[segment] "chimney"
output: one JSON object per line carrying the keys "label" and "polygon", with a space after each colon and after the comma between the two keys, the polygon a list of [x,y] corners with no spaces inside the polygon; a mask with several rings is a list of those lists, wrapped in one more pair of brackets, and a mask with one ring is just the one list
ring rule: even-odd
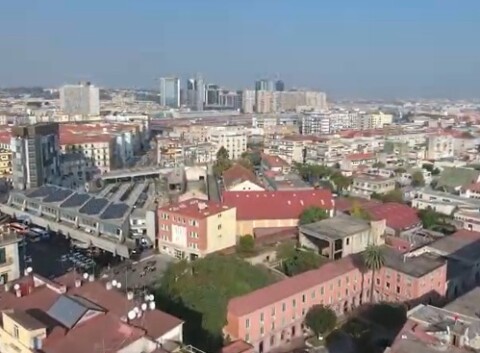
{"label": "chimney", "polygon": [[127,299],[131,301],[131,299],[132,301],[134,297],[134,293],[132,291],[128,291],[127,294]]}
{"label": "chimney", "polygon": [[81,287],[82,283],[80,279],[76,279],[75,282],[75,288],[77,288]]}

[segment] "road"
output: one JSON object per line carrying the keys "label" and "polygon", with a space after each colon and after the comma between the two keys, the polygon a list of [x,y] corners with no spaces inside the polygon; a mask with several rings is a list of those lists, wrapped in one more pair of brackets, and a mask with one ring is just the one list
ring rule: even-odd
{"label": "road", "polygon": [[213,170],[211,166],[208,166],[207,179],[207,189],[209,200],[216,201],[214,202],[219,202],[220,200],[220,193],[218,183],[214,175],[213,174]]}

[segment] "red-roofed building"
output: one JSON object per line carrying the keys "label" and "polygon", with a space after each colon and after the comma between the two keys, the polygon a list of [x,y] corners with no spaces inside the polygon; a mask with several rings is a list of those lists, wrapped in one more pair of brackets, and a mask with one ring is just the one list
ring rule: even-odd
{"label": "red-roofed building", "polygon": [[373,165],[377,160],[375,154],[371,153],[355,153],[347,155],[340,163],[341,170],[346,171],[353,171],[357,170],[361,166],[365,166],[363,165],[369,166]]}
{"label": "red-roofed building", "polygon": [[246,342],[242,340],[238,340],[233,342],[222,348],[221,353],[254,353],[254,351],[253,346]]}
{"label": "red-roofed building", "polygon": [[262,154],[261,159],[261,167],[264,172],[267,171],[272,171],[276,173],[288,173],[291,169],[291,167],[289,163],[280,157],[266,154]]}
{"label": "red-roofed building", "polygon": [[392,203],[377,204],[373,204],[364,208],[373,220],[378,220],[385,219],[387,227],[386,233],[390,235],[401,236],[418,231],[418,230],[422,229],[422,223],[417,214],[417,211],[407,205],[398,203],[390,202]]}
{"label": "red-roofed building", "polygon": [[34,275],[30,275],[21,279],[14,285],[1,288],[0,299],[1,320],[0,333],[0,345],[2,352],[9,353],[17,352],[76,353],[103,351],[107,348],[109,352],[153,352],[160,344],[164,346],[181,343],[183,339],[183,321],[170,315],[155,309],[154,304],[148,304],[145,310],[133,311],[140,303],[137,298],[130,300],[121,292],[104,282],[74,280],[73,274],[69,274],[53,281]]}
{"label": "red-roofed building", "polygon": [[263,191],[264,189],[260,184],[255,175],[252,171],[239,164],[235,164],[225,171],[222,176],[224,186],[227,191]]}
{"label": "red-roofed building", "polygon": [[[256,351],[268,352],[283,345],[294,338],[303,336],[305,329],[303,325],[306,314],[311,307],[319,304],[331,307],[338,315],[342,315],[363,303],[371,299],[371,290],[372,273],[364,268],[361,254],[354,254],[336,261],[327,262],[318,269],[309,271],[280,281],[242,296],[230,299],[227,310],[227,324],[223,331],[233,339],[241,339],[253,345]],[[374,300],[386,300],[405,302],[409,305],[421,300],[437,299],[445,293],[446,281],[446,263],[443,259],[424,254],[407,258],[391,249],[384,247],[385,266],[375,273]]]}
{"label": "red-roofed building", "polygon": [[297,226],[299,217],[304,209],[311,206],[315,206],[326,209],[333,215],[334,203],[333,197],[330,190],[322,189],[314,190],[282,191],[255,191],[233,192],[227,191],[223,192],[223,204],[236,208],[237,227],[236,234],[239,235],[254,234],[254,228],[263,228],[290,227]]}
{"label": "red-roofed building", "polygon": [[199,257],[203,257],[210,253],[236,246],[236,207],[198,199],[190,199],[179,203],[162,207],[158,209],[158,232],[157,237],[158,249],[162,252],[178,258],[195,259]]}

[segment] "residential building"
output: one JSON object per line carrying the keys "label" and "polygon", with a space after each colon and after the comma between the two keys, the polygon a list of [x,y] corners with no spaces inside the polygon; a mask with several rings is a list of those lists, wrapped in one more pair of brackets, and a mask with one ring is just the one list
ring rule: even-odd
{"label": "residential building", "polygon": [[346,256],[364,251],[369,244],[382,244],[386,226],[385,221],[383,220],[369,222],[344,214],[339,214],[333,217],[309,224],[303,225],[299,227],[299,241],[301,246],[311,249],[325,257],[332,260],[337,260]]}
{"label": "residential building", "polygon": [[50,280],[36,274],[31,273],[13,283],[2,288],[0,338],[0,350],[5,353],[23,352],[28,353],[40,352],[51,353],[68,352],[75,353],[96,352],[108,349],[111,353],[158,352],[159,348],[169,353],[179,348],[183,340],[183,321],[173,316],[156,309],[154,301],[148,300],[131,292],[125,293],[119,290],[114,282],[96,281],[92,275],[82,279],[80,274],[69,273],[61,277]]}
{"label": "residential building", "polygon": [[62,112],[68,115],[75,115],[96,116],[100,114],[100,107],[99,88],[94,86],[89,82],[82,82],[76,85],[66,85],[60,88],[60,107]]}
{"label": "residential building", "polygon": [[480,182],[475,182],[463,187],[460,191],[460,196],[468,198],[479,199],[480,199]]}
{"label": "residential building", "polygon": [[196,199],[191,199],[180,203],[166,206],[158,209],[158,234],[157,236],[158,248],[161,252],[166,253],[177,258],[193,260],[199,257],[203,257],[211,253],[235,246],[236,242],[236,211],[235,207],[219,204],[211,201],[207,201]]}
{"label": "residential building", "polygon": [[457,210],[459,211],[454,212],[453,217],[457,224],[457,229],[460,228],[472,231],[480,232],[480,211]]}
{"label": "residential building", "polygon": [[255,90],[258,91],[269,91],[273,92],[275,89],[275,85],[273,81],[266,79],[262,79],[255,82]]}
{"label": "residential building", "polygon": [[12,128],[11,147],[13,158],[12,172],[13,186],[16,189],[22,190],[39,187],[45,184],[57,184],[61,176],[60,171],[59,159],[60,154],[59,147],[59,126],[55,123],[42,123],[28,126],[16,126]]}
{"label": "residential building", "polygon": [[176,108],[180,107],[180,80],[176,77],[161,77],[160,80],[160,104],[165,107]]}
{"label": "residential building", "polygon": [[239,192],[229,191],[224,191],[222,195],[223,204],[236,208],[236,215],[237,223],[236,234],[242,236],[248,234],[254,234],[256,228],[271,228],[294,227],[298,225],[298,220],[300,215],[305,208],[312,206],[316,206],[324,209],[331,215],[333,215],[334,205],[334,201],[331,191],[324,189],[318,189],[314,190],[271,191],[243,191]]}
{"label": "residential building", "polygon": [[256,95],[254,90],[244,90],[243,92],[242,105],[242,109],[243,113],[247,114],[251,114],[254,112],[255,108],[255,99]]}
{"label": "residential building", "polygon": [[371,166],[376,163],[378,159],[374,153],[354,153],[345,155],[343,159],[341,160],[340,165],[341,170],[345,171],[349,171],[349,172],[357,170],[361,166]]}
{"label": "residential building", "polygon": [[211,127],[209,130],[208,141],[214,145],[218,151],[222,146],[228,151],[230,160],[239,159],[243,153],[247,150],[247,131],[245,128],[237,127],[225,127],[222,126],[218,127]]}
{"label": "residential building", "polygon": [[261,156],[261,169],[263,172],[270,171],[281,174],[286,174],[291,171],[291,167],[290,164],[285,161],[285,160],[278,156],[274,156],[263,153]]}
{"label": "residential building", "polygon": [[386,220],[386,227],[385,231],[386,235],[394,236],[404,238],[408,238],[408,236],[414,234],[423,228],[422,223],[417,214],[416,210],[404,204],[392,202],[387,203],[376,203],[366,206],[362,206],[362,208],[369,216],[371,220]]}
{"label": "residential building", "polygon": [[384,194],[389,192],[395,190],[396,183],[395,178],[387,178],[375,175],[365,174],[361,174],[353,177],[353,181],[350,190],[350,194],[354,196],[365,197],[369,198],[373,193]]}
{"label": "residential building", "polygon": [[253,353],[255,352],[253,346],[246,342],[242,340],[237,340],[228,344],[224,347],[222,349],[220,353]]}
{"label": "residential building", "polygon": [[225,190],[230,191],[263,191],[264,187],[260,184],[255,175],[255,173],[239,164],[235,164],[225,171],[222,176],[223,184]]}
{"label": "residential building", "polygon": [[479,327],[480,323],[477,313],[478,302],[480,302],[480,290],[478,287],[460,297],[442,308],[436,306],[425,304],[420,304],[407,312],[407,320],[391,345],[385,352],[388,353],[402,353],[406,352],[425,353],[436,353],[440,351],[447,351],[451,353],[461,353],[479,351],[480,345],[477,337],[480,335]]}
{"label": "residential building", "polygon": [[427,137],[427,143],[426,158],[430,160],[436,160],[448,158],[454,158],[454,139],[451,135],[447,134],[439,133],[441,134],[434,134]]}
{"label": "residential building", "polygon": [[473,198],[468,198],[445,192],[435,190],[428,188],[424,188],[417,191],[416,196],[412,201],[412,207],[419,209],[431,209],[437,212],[447,215],[452,215],[454,211],[460,210],[467,211],[473,211],[477,212],[480,211],[480,200]]}
{"label": "residential building", "polygon": [[276,112],[277,111],[276,107],[275,94],[273,91],[261,90],[257,91],[255,91],[255,112],[260,114]]}
{"label": "residential building", "polygon": [[19,278],[21,274],[21,262],[19,252],[19,245],[22,241],[24,237],[10,230],[5,224],[0,227],[0,285],[1,285]]}
{"label": "residential building", "polygon": [[[361,254],[350,255],[335,261],[327,262],[318,269],[306,272],[283,280],[245,295],[230,299],[227,310],[227,323],[224,330],[232,340],[241,339],[253,345],[257,352],[268,352],[275,348],[283,346],[287,342],[304,335],[304,323],[305,315],[312,306],[319,304],[329,306],[339,315],[343,315],[365,302],[370,301],[373,294],[373,300],[388,300],[405,301],[410,305],[420,300],[436,299],[444,294],[446,277],[446,262],[440,258],[424,254],[408,258],[388,248],[384,248],[385,266],[375,273],[375,278],[372,279],[372,272],[364,268]],[[374,280],[374,293],[370,293],[372,280]]]}
{"label": "residential building", "polygon": [[356,126],[355,126],[358,130],[362,130],[381,129],[386,125],[391,125],[393,122],[393,116],[390,114],[385,114],[381,112],[375,113],[360,114],[356,122]]}
{"label": "residential building", "polygon": [[10,149],[0,149],[0,178],[6,178],[10,179],[12,176],[12,153]]}

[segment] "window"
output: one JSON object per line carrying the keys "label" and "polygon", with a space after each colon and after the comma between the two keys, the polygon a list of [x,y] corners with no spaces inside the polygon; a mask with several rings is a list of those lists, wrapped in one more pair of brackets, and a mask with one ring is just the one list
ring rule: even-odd
{"label": "window", "polygon": [[275,330],[275,323],[273,320],[271,323],[271,330]]}
{"label": "window", "polygon": [[2,264],[6,262],[6,252],[5,248],[0,248],[0,264]]}
{"label": "window", "polygon": [[294,298],[292,301],[292,305],[295,309],[296,305],[296,301]]}
{"label": "window", "polygon": [[250,320],[248,319],[246,319],[245,326],[247,328],[251,327],[250,326]]}
{"label": "window", "polygon": [[250,338],[248,333],[246,333],[245,337],[245,341],[248,343],[249,342],[249,338]]}
{"label": "window", "polygon": [[260,315],[260,321],[263,322],[264,320],[264,315],[263,311]]}
{"label": "window", "polygon": [[14,325],[13,330],[13,336],[18,339],[19,337],[19,329],[17,325]]}
{"label": "window", "polygon": [[386,288],[389,289],[390,287],[390,283],[388,282],[386,282]]}
{"label": "window", "polygon": [[340,287],[341,287],[341,280],[340,278],[337,282],[337,286]]}
{"label": "window", "polygon": [[376,280],[377,285],[380,285],[380,280],[378,277]]}
{"label": "window", "polygon": [[397,286],[396,289],[397,294],[400,294],[401,290],[400,291],[400,286]]}
{"label": "window", "polygon": [[323,295],[324,295],[324,289],[323,285],[320,289],[320,294]]}
{"label": "window", "polygon": [[286,304],[284,303],[282,303],[282,311],[285,312],[286,310]]}
{"label": "window", "polygon": [[276,313],[275,307],[272,307],[271,315],[274,316],[275,316],[275,311]]}
{"label": "window", "polygon": [[315,297],[315,291],[312,291],[311,296],[312,299],[316,298]]}
{"label": "window", "polygon": [[346,238],[346,245],[349,245],[350,243],[350,239],[348,238]]}
{"label": "window", "polygon": [[306,297],[304,293],[302,296],[302,302],[305,303],[306,301]]}

